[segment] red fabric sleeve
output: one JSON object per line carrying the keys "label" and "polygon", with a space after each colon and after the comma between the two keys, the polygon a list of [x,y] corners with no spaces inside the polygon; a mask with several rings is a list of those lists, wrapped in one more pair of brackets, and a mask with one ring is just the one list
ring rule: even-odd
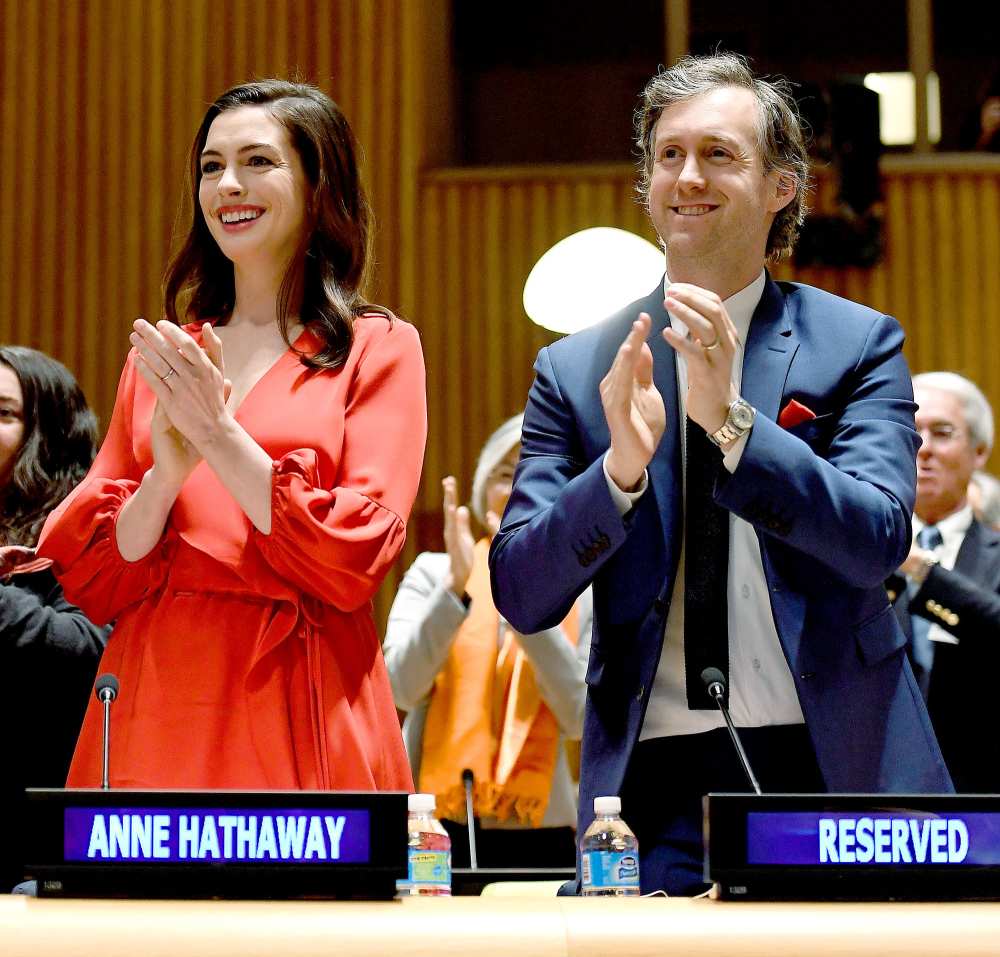
{"label": "red fabric sleeve", "polygon": [[161,585],[166,576],[173,544],[167,535],[145,558],[135,562],[125,562],[118,549],[115,534],[115,523],[122,507],[138,487],[143,471],[134,456],[132,420],[136,375],[131,352],[121,377],[111,422],[98,456],[85,479],[47,519],[38,546],[38,554],[51,560],[68,600],[82,609],[91,620],[99,624],[110,622],[127,606],[140,600]]}
{"label": "red fabric sleeve", "polygon": [[370,344],[360,361],[347,399],[342,454],[333,488],[319,486],[317,453],[309,448],[291,451],[273,463],[271,534],[253,533],[260,553],[277,574],[299,589],[350,613],[369,601],[404,545],[407,519],[417,492],[426,440],[427,422],[424,364],[418,334],[410,324],[396,321],[384,336]]}

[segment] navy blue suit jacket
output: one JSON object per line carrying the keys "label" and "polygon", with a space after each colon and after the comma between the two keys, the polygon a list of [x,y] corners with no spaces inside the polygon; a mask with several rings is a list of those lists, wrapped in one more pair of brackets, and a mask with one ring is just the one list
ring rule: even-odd
{"label": "navy blue suit jacket", "polygon": [[931,569],[917,593],[908,598],[905,579],[895,576],[889,580],[890,596],[904,632],[913,640],[912,616],[918,615],[941,627],[959,643],[934,642],[933,665],[929,675],[923,674],[930,716],[955,785],[963,793],[1000,793],[1000,740],[995,733],[996,709],[991,683],[1000,671],[1000,533],[974,521],[965,535],[952,570],[938,566]]}
{"label": "navy blue suit jacket", "polygon": [[[900,326],[892,318],[809,286],[768,281],[749,328],[741,390],[758,414],[735,474],[726,473],[713,492],[718,503],[755,526],[778,632],[826,785],[831,792],[949,792],[951,783],[904,650],[905,640],[882,585],[908,553],[915,484],[914,404]],[[593,584],[594,623],[582,752],[579,827],[590,824],[594,796],[618,794],[643,720],[659,659],[683,534],[680,432],[674,353],[660,335],[668,320],[661,287],[599,325],[556,342],[539,353],[524,420],[522,450],[511,498],[490,552],[495,605],[520,633],[532,633],[559,623],[586,585]],[[623,519],[609,493],[602,467],[610,438],[599,395],[599,385],[639,311],[651,314],[655,382],[666,404],[668,427],[648,468],[649,489]],[[777,425],[779,411],[793,397],[811,409],[817,417],[790,430]]]}

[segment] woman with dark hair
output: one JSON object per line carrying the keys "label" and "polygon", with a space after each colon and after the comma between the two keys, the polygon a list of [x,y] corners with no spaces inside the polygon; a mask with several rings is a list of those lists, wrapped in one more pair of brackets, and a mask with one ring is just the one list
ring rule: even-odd
{"label": "woman with dark hair", "polygon": [[34,349],[0,345],[0,623],[0,671],[6,682],[0,701],[0,724],[5,730],[0,762],[4,769],[0,813],[8,823],[7,834],[0,844],[0,890],[21,879],[18,827],[11,826],[24,786],[59,787],[64,783],[91,686],[109,629],[97,627],[66,600],[47,560],[36,558],[34,546],[45,517],[85,475],[96,451],[97,424],[75,379],[63,365]]}
{"label": "woman with dark hair", "polygon": [[[166,271],[164,321],[136,321],[108,436],[87,479],[45,525],[41,550],[54,560],[67,593],[98,620],[117,619],[104,666],[120,678],[112,785],[133,787],[410,789],[410,776],[371,611],[371,597],[403,545],[406,520],[417,490],[426,432],[424,366],[415,328],[363,299],[371,219],[358,175],[353,134],[336,104],[313,86],[270,79],[232,88],[209,107],[191,151],[192,222],[186,240]],[[101,708],[91,702],[70,773],[70,785],[96,785],[101,775]]]}

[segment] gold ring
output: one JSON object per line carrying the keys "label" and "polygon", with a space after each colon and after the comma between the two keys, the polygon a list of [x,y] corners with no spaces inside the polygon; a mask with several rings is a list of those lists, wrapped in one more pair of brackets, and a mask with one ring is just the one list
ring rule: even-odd
{"label": "gold ring", "polygon": [[711,344],[707,345],[702,342],[702,348],[707,352],[715,349],[719,347],[720,343],[720,337],[717,336],[715,340]]}
{"label": "gold ring", "polygon": [[174,367],[170,367],[169,371],[165,375],[160,377],[161,381],[165,381],[171,376],[175,374],[176,370]]}

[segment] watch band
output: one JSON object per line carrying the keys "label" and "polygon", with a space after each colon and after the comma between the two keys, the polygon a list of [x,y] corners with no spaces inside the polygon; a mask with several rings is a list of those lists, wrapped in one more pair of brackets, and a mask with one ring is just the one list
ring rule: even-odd
{"label": "watch band", "polygon": [[720,429],[709,435],[710,440],[716,445],[721,447],[740,437],[746,431],[738,428],[727,420]]}
{"label": "watch band", "polygon": [[[729,406],[724,424],[716,431],[708,434],[709,439],[717,446],[722,447],[727,445],[742,436],[752,428],[756,411],[744,398],[738,396]],[[738,409],[746,415],[749,420],[748,424],[744,426],[737,424],[734,413]]]}

